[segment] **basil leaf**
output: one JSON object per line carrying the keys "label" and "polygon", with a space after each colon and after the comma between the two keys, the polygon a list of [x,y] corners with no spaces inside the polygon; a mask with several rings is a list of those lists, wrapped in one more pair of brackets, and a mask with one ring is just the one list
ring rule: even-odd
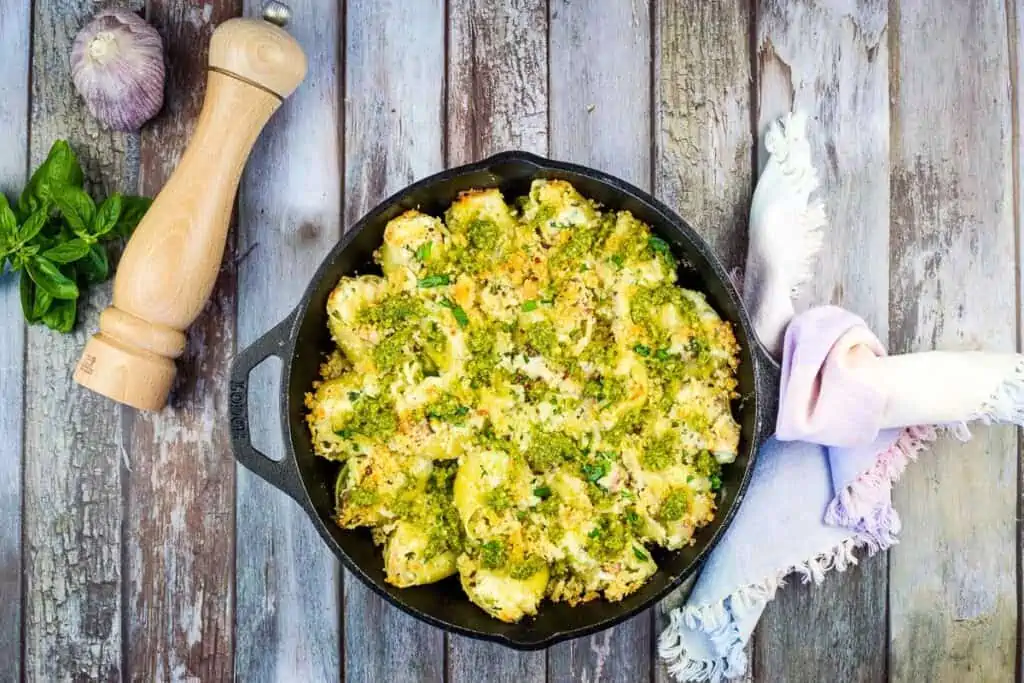
{"label": "basil leaf", "polygon": [[25,271],[22,271],[19,278],[19,287],[21,304],[24,316],[28,322],[35,322],[33,315],[35,295],[35,286],[31,279]]}
{"label": "basil leaf", "polygon": [[35,256],[25,265],[30,276],[37,286],[44,290],[56,299],[75,299],[80,295],[76,283],[63,274],[55,264],[41,256]]}
{"label": "basil leaf", "polygon": [[59,332],[66,333],[70,332],[74,326],[77,312],[77,301],[73,299],[55,301],[49,309],[42,317],[42,322],[52,329]]}
{"label": "basil leaf", "polygon": [[5,195],[0,191],[0,245],[5,244],[9,244],[13,239],[18,228],[16,216],[11,208]]}
{"label": "basil leaf", "polygon": [[33,323],[38,321],[47,313],[54,301],[53,297],[43,289],[35,287],[34,298],[32,306],[31,315],[25,315],[28,321]]}
{"label": "basil leaf", "polygon": [[118,193],[114,193],[101,204],[92,220],[90,233],[94,236],[99,237],[108,233],[117,226],[122,210],[122,196]]}
{"label": "basil leaf", "polygon": [[107,250],[102,244],[92,244],[89,248],[88,253],[80,260],[75,263],[79,270],[89,283],[98,283],[107,280],[110,274],[110,268]]}
{"label": "basil leaf", "polygon": [[63,187],[54,192],[53,201],[73,231],[78,234],[88,234],[91,225],[96,211],[95,203],[83,189],[75,187]]}
{"label": "basil leaf", "polygon": [[46,224],[48,217],[46,210],[40,209],[33,213],[27,218],[18,231],[16,237],[16,242],[20,244],[24,244],[36,237]]}
{"label": "basil leaf", "polygon": [[57,139],[52,146],[47,158],[33,174],[29,182],[23,191],[17,203],[18,212],[23,219],[41,209],[50,210],[54,192],[67,187],[82,187],[84,175],[75,155],[66,141]]}
{"label": "basil leaf", "polygon": [[84,240],[80,238],[76,238],[69,241],[50,248],[42,253],[43,257],[55,263],[62,264],[70,263],[78,260],[84,257],[90,250],[90,245]]}
{"label": "basil leaf", "polygon": [[127,239],[132,233],[152,204],[152,200],[146,197],[134,196],[125,196],[121,198],[122,209],[115,229],[110,235]]}

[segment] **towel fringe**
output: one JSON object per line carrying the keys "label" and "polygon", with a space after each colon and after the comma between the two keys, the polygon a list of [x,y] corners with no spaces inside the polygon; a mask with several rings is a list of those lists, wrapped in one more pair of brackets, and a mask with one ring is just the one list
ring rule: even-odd
{"label": "towel fringe", "polygon": [[[785,569],[759,583],[744,586],[717,603],[676,608],[669,613],[670,623],[659,636],[658,653],[675,680],[702,683],[719,683],[742,675],[748,666],[744,645],[732,613],[734,607],[747,611],[763,609],[791,574],[797,574],[803,583],[820,583],[830,571],[843,571],[859,563],[855,551],[866,550],[869,556],[894,545],[899,528],[899,518],[888,499],[891,487],[910,463],[937,437],[933,427],[912,427],[904,430],[891,447],[879,455],[874,466],[859,477],[830,504],[826,514],[826,523],[849,527],[856,533],[829,550]],[[709,660],[691,657],[683,643],[683,628],[704,631],[717,651],[725,653],[725,657]]]}
{"label": "towel fringe", "polygon": [[900,517],[891,504],[891,492],[893,484],[902,474],[908,463],[914,460],[937,437],[933,427],[911,427],[904,430],[890,448],[879,454],[873,467],[856,478],[851,484],[840,491],[827,507],[824,518],[826,524],[850,529],[865,539],[869,555],[890,547],[897,542],[896,536],[901,528]]}
{"label": "towel fringe", "polygon": [[[1024,427],[1024,358],[1015,367],[1012,373],[1002,381],[988,401],[980,407],[978,411],[970,416],[968,421],[978,420],[987,425],[995,423],[1012,423]],[[960,441],[967,441],[972,437],[966,423],[957,423],[948,427]]]}
{"label": "towel fringe", "polygon": [[[733,606],[748,610],[762,609],[773,598],[778,589],[785,585],[787,576],[794,573],[800,576],[803,583],[820,583],[830,570],[843,571],[858,563],[854,551],[868,545],[868,539],[858,535],[844,540],[835,547],[810,559],[787,568],[759,583],[744,586],[717,603],[676,608],[669,613],[669,624],[659,636],[658,655],[665,662],[669,672],[676,680],[703,683],[718,683],[742,675],[747,667],[747,657],[733,613]],[[691,657],[683,645],[683,628],[704,631],[717,651],[726,653],[723,658],[708,660]]]}

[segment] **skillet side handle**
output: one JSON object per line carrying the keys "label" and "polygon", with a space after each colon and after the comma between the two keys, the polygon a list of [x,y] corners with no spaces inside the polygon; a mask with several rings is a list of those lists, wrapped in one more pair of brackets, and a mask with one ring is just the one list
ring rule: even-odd
{"label": "skillet side handle", "polygon": [[249,426],[248,394],[249,378],[252,370],[270,356],[276,356],[284,361],[284,353],[295,313],[289,315],[265,335],[238,354],[232,364],[230,383],[230,428],[232,448],[235,458],[248,469],[301,504],[304,491],[294,459],[287,454],[281,461],[274,461],[253,446]]}
{"label": "skillet side handle", "polygon": [[754,345],[753,352],[755,359],[755,382],[759,405],[755,435],[755,444],[759,448],[775,434],[777,422],[780,398],[781,376],[781,367],[779,363],[758,340]]}

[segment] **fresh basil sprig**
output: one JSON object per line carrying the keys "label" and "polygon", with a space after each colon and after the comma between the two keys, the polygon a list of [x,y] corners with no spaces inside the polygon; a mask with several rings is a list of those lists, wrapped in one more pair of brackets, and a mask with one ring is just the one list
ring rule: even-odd
{"label": "fresh basil sprig", "polygon": [[77,316],[77,301],[85,285],[103,282],[111,276],[108,244],[129,237],[152,202],[148,198],[113,194],[98,205],[83,188],[84,174],[74,153],[66,141],[58,140],[53,145],[46,160],[34,173],[13,207],[0,192],[0,275],[6,270],[20,271],[20,293],[24,316],[29,323],[42,323],[59,332],[71,332]]}

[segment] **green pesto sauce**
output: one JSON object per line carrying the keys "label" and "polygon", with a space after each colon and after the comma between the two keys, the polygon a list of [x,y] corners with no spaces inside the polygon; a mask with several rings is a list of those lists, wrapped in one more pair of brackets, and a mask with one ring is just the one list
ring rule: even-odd
{"label": "green pesto sauce", "polygon": [[459,553],[462,549],[462,530],[461,521],[455,508],[448,501],[438,499],[436,503],[428,505],[428,512],[432,513],[428,536],[428,541],[423,557],[428,560],[440,554],[447,552]]}
{"label": "green pesto sauce", "polygon": [[546,432],[537,427],[533,427],[531,443],[526,455],[527,462],[535,472],[545,472],[553,470],[561,464],[578,460],[583,457],[582,449],[571,437],[561,432]]}
{"label": "green pesto sauce", "polygon": [[650,287],[641,288],[630,300],[630,314],[633,322],[642,326],[656,343],[665,341],[665,334],[660,325],[657,318],[663,306],[670,304],[677,306],[685,321],[692,324],[696,321],[695,309],[691,301],[685,297],[680,289],[670,282]]}
{"label": "green pesto sauce", "polygon": [[492,382],[494,371],[500,360],[499,356],[495,349],[497,344],[497,327],[478,327],[469,332],[467,346],[471,354],[470,358],[466,366],[472,387],[486,386]]}
{"label": "green pesto sauce", "polygon": [[624,379],[613,377],[598,377],[587,380],[585,384],[583,393],[585,398],[590,398],[601,402],[616,403],[626,396],[626,383]]}
{"label": "green pesto sauce", "polygon": [[491,540],[480,545],[480,560],[481,564],[484,568],[493,570],[502,568],[506,565],[508,558],[504,542],[500,540]]}
{"label": "green pesto sauce", "polygon": [[386,437],[394,433],[397,428],[397,419],[393,404],[384,398],[377,396],[368,396],[364,394],[359,396],[354,402],[353,411],[347,422],[341,428],[335,428],[335,433],[340,437],[347,439],[357,435],[369,437]]}
{"label": "green pesto sauce", "polygon": [[359,487],[355,487],[348,492],[347,497],[347,503],[359,507],[366,507],[375,504],[378,500],[378,496],[374,491]]}
{"label": "green pesto sauce", "polygon": [[513,505],[513,500],[510,492],[507,486],[498,486],[488,492],[485,496],[485,504],[497,512],[501,512],[509,508]]}
{"label": "green pesto sauce", "polygon": [[409,326],[427,315],[427,309],[422,300],[408,293],[399,293],[388,296],[380,302],[362,309],[358,314],[358,320],[363,323],[382,328],[401,329]]}
{"label": "green pesto sauce", "polygon": [[666,498],[661,507],[657,515],[660,520],[666,522],[676,521],[680,519],[689,511],[690,505],[690,494],[688,490],[684,489],[675,489]]}
{"label": "green pesto sauce", "polygon": [[458,425],[463,425],[470,410],[468,406],[464,405],[454,396],[450,394],[444,394],[424,408],[426,417]]}
{"label": "green pesto sauce", "polygon": [[556,359],[561,355],[559,341],[553,325],[550,321],[545,320],[517,330],[517,341],[532,351],[547,358]]}
{"label": "green pesto sauce", "polygon": [[702,450],[697,453],[686,458],[688,464],[692,466],[698,475],[709,478],[720,475],[721,469],[721,465],[710,451],[706,450]]}
{"label": "green pesto sauce", "polygon": [[645,469],[651,471],[660,471],[676,463],[678,449],[674,438],[669,435],[654,440],[654,441],[646,446],[643,453],[640,458],[641,466]]}
{"label": "green pesto sauce", "polygon": [[514,579],[519,580],[524,580],[529,578],[545,568],[546,564],[543,559],[534,555],[532,555],[519,562],[510,563],[509,572],[509,576]]}
{"label": "green pesto sauce", "polygon": [[407,327],[398,330],[377,345],[373,351],[374,362],[379,370],[383,373],[389,373],[401,364],[403,360],[407,358],[407,349],[412,339],[412,329]]}
{"label": "green pesto sauce", "polygon": [[551,256],[549,260],[549,272],[552,279],[559,280],[578,272],[580,266],[583,260],[594,248],[596,236],[592,229],[577,226],[572,228],[568,238]]}
{"label": "green pesto sauce", "polygon": [[631,539],[628,526],[621,520],[610,515],[602,515],[598,520],[597,525],[588,535],[588,539],[586,547],[588,553],[600,560],[610,560],[619,557]]}
{"label": "green pesto sauce", "polygon": [[642,434],[649,418],[647,411],[638,408],[629,411],[620,417],[613,428],[604,433],[603,440],[611,445],[616,446],[628,435],[638,435]]}

